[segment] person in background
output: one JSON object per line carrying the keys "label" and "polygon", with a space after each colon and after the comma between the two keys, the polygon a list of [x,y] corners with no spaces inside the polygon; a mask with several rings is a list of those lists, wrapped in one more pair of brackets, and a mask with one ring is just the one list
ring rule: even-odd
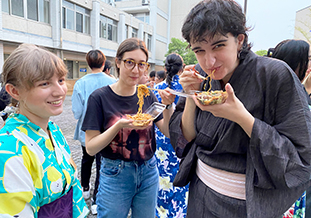
{"label": "person in background", "polygon": [[[119,46],[117,50],[115,61],[116,68],[119,80],[114,84],[98,89],[91,94],[88,101],[87,111],[85,117],[82,127],[86,134],[86,146],[87,152],[92,156],[100,151],[102,157],[99,187],[96,202],[98,206],[98,217],[115,218],[126,218],[131,208],[133,218],[154,218],[158,188],[158,184],[159,178],[154,155],[156,148],[154,124],[158,126],[161,131],[168,135],[168,122],[173,109],[166,109],[152,122],[141,127],[133,125],[133,120],[126,117],[126,114],[136,114],[138,110],[137,84],[141,77],[149,69],[148,58],[148,51],[145,44],[142,40],[135,38],[130,38],[123,41]],[[151,91],[149,96],[144,97],[144,103],[142,107],[142,113],[153,104],[157,99]],[[161,93],[162,103],[168,105],[174,101],[174,96],[164,89]]]}
{"label": "person in background", "polygon": [[149,87],[148,78],[148,71],[146,71],[141,77],[139,80],[138,84],[144,84]]}
{"label": "person in background", "polygon": [[154,70],[152,71],[150,71],[149,76],[149,81],[148,79],[149,82],[154,81],[155,81],[155,79],[156,71]]}
{"label": "person in background", "polygon": [[155,80],[156,71],[154,70],[149,73],[149,77],[147,82],[146,85],[151,88],[154,88]]}
{"label": "person in background", "polygon": [[93,201],[91,211],[93,214],[97,214],[96,196],[98,189],[99,178],[100,172],[100,161],[101,157],[99,153],[94,156],[89,155],[86,151],[85,144],[85,132],[81,130],[81,128],[85,115],[87,108],[87,102],[90,95],[93,91],[104,86],[112,84],[117,81],[103,72],[106,60],[105,55],[99,50],[90,50],[86,56],[86,60],[88,64],[91,69],[91,73],[84,76],[75,82],[72,97],[72,111],[75,117],[78,121],[76,126],[74,135],[74,139],[80,141],[82,149],[81,174],[81,182],[83,190],[83,197],[86,199],[90,198],[90,188],[91,190],[90,180],[94,158],[96,158],[96,174],[95,185],[93,195]]}
{"label": "person in background", "polygon": [[[273,50],[271,57],[277,59],[282,60],[287,63],[290,67],[295,73],[299,79],[304,85],[304,87],[308,87],[308,91],[306,88],[306,93],[309,97],[311,95],[311,91],[309,87],[311,87],[311,80],[307,79],[306,78],[306,74],[308,69],[309,61],[309,54],[310,48],[309,43],[303,40],[297,40],[291,39],[293,40],[287,39],[289,40],[284,40],[279,43],[278,44]],[[311,104],[311,100],[308,96],[308,102],[310,106]]]}
{"label": "person in background", "polygon": [[[184,187],[173,187],[173,181],[178,171],[180,159],[176,155],[175,151],[170,143],[170,139],[168,138],[156,127],[156,140],[157,148],[156,152],[157,164],[159,172],[159,188],[156,212],[156,217],[165,217],[169,218],[180,217],[185,217],[187,209],[187,201],[186,197],[188,194],[188,186]],[[181,91],[182,87],[179,81],[179,77],[183,70],[184,63],[182,57],[177,54],[173,53],[168,55],[165,61],[166,79],[162,82],[158,83],[155,87],[157,89],[164,89],[169,88],[175,90]],[[160,103],[162,102],[161,96],[160,96],[158,91],[154,91],[157,98]],[[180,96],[175,97],[173,108],[177,103]]]}
{"label": "person in background", "polygon": [[213,90],[225,90],[228,96],[223,103],[212,105],[202,105],[195,96],[180,99],[170,121],[170,139],[178,157],[183,158],[174,181],[175,186],[183,186],[189,182],[189,194],[187,212],[187,218],[223,217],[238,218],[279,218],[303,193],[311,184],[310,180],[311,168],[311,116],[301,83],[298,78],[284,62],[270,58],[258,56],[250,50],[251,46],[248,42],[246,19],[241,6],[233,0],[206,0],[200,2],[191,9],[182,27],[182,33],[195,55],[202,70],[212,77],[206,80],[200,79],[196,74],[192,66],[186,66],[179,80],[186,94],[193,90],[202,91]]}
{"label": "person in background", "polygon": [[67,88],[65,80],[67,73],[67,68],[63,61],[53,53],[31,44],[22,44],[12,52],[3,64],[2,84],[10,96],[18,102],[17,111],[8,117],[4,126],[0,131],[0,139],[1,143],[0,150],[0,217],[52,217],[56,218],[71,217],[86,217],[89,211],[83,198],[81,186],[76,174],[76,167],[71,156],[69,147],[59,127],[48,119],[52,116],[56,116],[62,113],[64,100],[67,92]]}
{"label": "person in background", "polygon": [[156,72],[155,80],[155,84],[157,84],[165,80],[166,76],[166,72],[163,70],[159,71]]}
{"label": "person in background", "polygon": [[112,65],[111,61],[107,60],[106,59],[103,71],[104,73],[113,78],[116,79],[114,75],[112,74],[111,73],[111,69]]}
{"label": "person in background", "polygon": [[307,69],[305,78],[302,83],[304,85],[305,89],[308,94],[309,98],[311,98],[311,78],[310,74],[311,72],[311,68],[310,64],[311,62],[309,57],[309,68]]}
{"label": "person in background", "polygon": [[6,92],[5,87],[3,86],[0,91],[0,114],[4,122],[6,120],[8,116],[8,112],[4,110],[7,108],[6,107],[10,104],[11,100],[11,99],[10,95]]}
{"label": "person in background", "polygon": [[[306,72],[308,68],[308,64],[309,60],[308,58],[309,54],[309,44],[305,41],[301,40],[287,39],[289,40],[284,40],[277,45],[274,49],[272,49],[271,57],[277,59],[282,60],[288,64],[289,66],[297,76],[302,83],[306,76]],[[295,217],[296,218],[305,218],[306,202],[306,191],[293,205],[283,216],[283,218]],[[309,198],[307,197],[309,204],[308,206],[311,207],[311,189],[308,187],[308,194]],[[311,100],[308,93],[304,92],[310,108]],[[304,85],[310,86],[310,80],[307,80],[307,83]],[[311,214],[306,215],[306,217],[311,217]],[[309,214],[311,209],[309,208],[309,212]]]}

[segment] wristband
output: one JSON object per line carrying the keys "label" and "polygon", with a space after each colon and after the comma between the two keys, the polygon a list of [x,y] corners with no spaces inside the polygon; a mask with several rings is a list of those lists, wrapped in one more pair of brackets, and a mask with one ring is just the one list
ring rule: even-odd
{"label": "wristband", "polygon": [[166,108],[164,109],[170,109],[172,106],[172,104],[166,105]]}

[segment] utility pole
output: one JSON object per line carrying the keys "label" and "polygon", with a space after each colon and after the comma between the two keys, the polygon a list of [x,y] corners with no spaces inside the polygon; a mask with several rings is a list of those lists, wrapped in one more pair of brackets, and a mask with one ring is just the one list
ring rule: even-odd
{"label": "utility pole", "polygon": [[246,17],[247,4],[247,0],[244,0],[244,14]]}

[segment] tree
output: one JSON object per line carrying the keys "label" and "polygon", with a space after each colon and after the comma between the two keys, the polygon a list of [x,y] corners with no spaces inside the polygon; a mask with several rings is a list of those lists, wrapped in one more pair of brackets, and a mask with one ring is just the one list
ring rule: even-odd
{"label": "tree", "polygon": [[188,44],[187,42],[176,38],[172,38],[171,41],[171,43],[169,45],[168,51],[165,55],[165,57],[172,53],[176,53],[180,55],[183,59],[185,64],[187,65],[191,64],[195,64],[198,63],[196,59],[195,54],[190,48],[187,48]]}
{"label": "tree", "polygon": [[262,56],[267,55],[267,50],[259,50],[255,52],[257,55]]}
{"label": "tree", "polygon": [[[311,8],[308,8],[309,12],[307,16],[309,17],[309,18],[302,20],[297,20],[297,23],[302,24],[300,25],[295,27],[296,30],[299,31],[309,44],[311,44],[311,21],[310,23],[311,19]],[[309,22],[306,21],[310,20],[309,21]]]}

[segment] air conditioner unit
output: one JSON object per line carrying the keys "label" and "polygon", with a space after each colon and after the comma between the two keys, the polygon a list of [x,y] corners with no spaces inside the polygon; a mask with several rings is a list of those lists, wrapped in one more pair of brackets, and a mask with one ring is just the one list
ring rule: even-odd
{"label": "air conditioner unit", "polygon": [[142,5],[149,5],[150,1],[149,3],[149,0],[142,0]]}

